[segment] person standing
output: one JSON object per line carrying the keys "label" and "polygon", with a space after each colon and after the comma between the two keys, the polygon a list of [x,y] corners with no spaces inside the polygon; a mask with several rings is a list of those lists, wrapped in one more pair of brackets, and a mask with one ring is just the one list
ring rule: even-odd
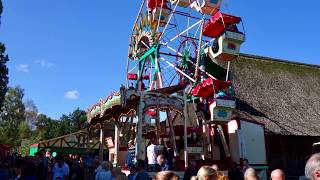
{"label": "person standing", "polygon": [[54,165],[52,169],[52,180],[60,179],[63,180],[68,180],[69,172],[69,167],[66,162],[65,164],[64,157],[60,155],[60,156],[57,157],[57,161]]}
{"label": "person standing", "polygon": [[133,167],[135,159],[135,151],[136,149],[134,145],[132,140],[131,139],[128,143],[128,151],[126,157],[126,165],[129,169]]}
{"label": "person standing", "polygon": [[95,180],[112,180],[112,175],[110,169],[109,171],[109,166],[108,162],[104,161],[101,164],[101,169],[97,171],[95,178]]}
{"label": "person standing", "polygon": [[155,140],[153,139],[151,139],[150,143],[151,143],[147,148],[147,152],[148,164],[150,171],[154,171],[156,170],[157,162],[157,154],[159,151],[159,149],[157,145],[155,145]]}

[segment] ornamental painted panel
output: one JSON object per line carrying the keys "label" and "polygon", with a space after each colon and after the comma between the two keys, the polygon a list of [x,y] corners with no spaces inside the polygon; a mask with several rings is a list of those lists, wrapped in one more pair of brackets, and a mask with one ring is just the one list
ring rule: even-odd
{"label": "ornamental painted panel", "polygon": [[164,110],[175,110],[180,112],[181,113],[183,112],[184,106],[184,102],[183,98],[178,96],[174,96],[166,95],[158,93],[153,93],[149,92],[147,93],[143,93],[144,110],[145,109],[154,108],[158,108]]}

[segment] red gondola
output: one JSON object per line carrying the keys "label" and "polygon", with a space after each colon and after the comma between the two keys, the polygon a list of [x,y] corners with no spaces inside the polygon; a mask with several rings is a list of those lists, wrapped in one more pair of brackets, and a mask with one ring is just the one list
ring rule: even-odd
{"label": "red gondola", "polygon": [[224,81],[216,80],[211,78],[207,78],[197,85],[192,91],[192,95],[198,97],[208,98],[213,97],[214,93],[227,88],[231,85],[231,81]]}
{"label": "red gondola", "polygon": [[216,38],[222,34],[225,30],[232,31],[237,31],[237,29],[232,29],[232,26],[237,24],[240,23],[241,19],[240,17],[233,16],[228,14],[220,13],[222,12],[217,12],[217,13],[213,15],[209,21],[205,24],[203,32],[203,35],[206,36],[214,38]]}
{"label": "red gondola", "polygon": [[[138,79],[138,75],[134,73],[128,73],[128,80],[137,80]],[[145,75],[141,78],[144,80],[148,80],[151,78],[147,75]]]}
{"label": "red gondola", "polygon": [[[166,9],[168,9],[167,4],[167,0],[148,0],[148,5],[147,5],[149,10],[152,10],[158,7],[162,8],[160,7],[162,7]],[[162,3],[163,1],[163,5]]]}

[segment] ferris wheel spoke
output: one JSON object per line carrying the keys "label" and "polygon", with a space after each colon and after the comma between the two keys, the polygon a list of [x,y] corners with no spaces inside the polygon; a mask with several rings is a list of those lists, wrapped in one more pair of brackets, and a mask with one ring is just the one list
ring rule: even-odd
{"label": "ferris wheel spoke", "polygon": [[[175,11],[180,0],[177,0],[177,2],[173,10],[170,15],[168,20],[162,32],[162,34],[165,34],[165,32],[168,26]],[[161,40],[161,37],[158,39]]]}
{"label": "ferris wheel spoke", "polygon": [[168,43],[173,41],[179,37],[183,34],[187,32],[187,31],[191,29],[202,22],[204,20],[199,20],[199,21],[195,23],[186,29],[175,36],[171,39],[170,38],[169,42],[166,43]]}
{"label": "ferris wheel spoke", "polygon": [[170,86],[171,86],[173,82],[178,75],[177,73],[174,73],[174,75],[171,79],[169,85]]}
{"label": "ferris wheel spoke", "polygon": [[165,47],[174,52],[180,56],[184,56],[183,55],[172,47],[167,44],[164,44]]}
{"label": "ferris wheel spoke", "polygon": [[[197,39],[196,38],[199,32],[201,26],[199,25],[197,28],[197,29],[194,35],[193,34],[193,39]],[[189,47],[188,46],[188,51],[190,51],[191,45],[191,43]],[[204,20],[205,16],[204,14],[202,17],[202,20]]]}
{"label": "ferris wheel spoke", "polygon": [[213,38],[209,41],[204,43],[201,48],[205,48],[208,44],[212,43],[215,39],[216,38]]}
{"label": "ferris wheel spoke", "polygon": [[176,71],[174,69],[172,70],[166,71],[162,73],[164,76],[164,84],[167,86],[171,86],[175,79],[177,75]]}
{"label": "ferris wheel spoke", "polygon": [[180,73],[182,74],[186,77],[193,82],[197,82],[195,80],[185,73],[175,66],[175,65],[168,61],[163,58],[161,58],[159,59],[165,62],[176,70]]}
{"label": "ferris wheel spoke", "polygon": [[143,45],[150,49],[150,46],[148,45],[143,41],[141,41]]}
{"label": "ferris wheel spoke", "polygon": [[136,64],[133,68],[128,71],[128,73],[130,73],[136,69],[137,67],[137,66]]}
{"label": "ferris wheel spoke", "polygon": [[[176,18],[175,14],[174,16],[173,14],[173,20],[175,24],[178,24]],[[177,31],[178,34],[180,31],[180,30],[178,26],[175,26],[175,30]],[[182,42],[181,37],[180,35],[178,39],[179,41],[180,44]],[[188,31],[187,30],[187,32],[188,32]]]}
{"label": "ferris wheel spoke", "polygon": [[157,23],[158,21],[157,25],[156,30],[156,33],[158,31],[161,21],[162,14],[163,10],[163,6],[164,0],[162,0],[160,12],[158,19]]}

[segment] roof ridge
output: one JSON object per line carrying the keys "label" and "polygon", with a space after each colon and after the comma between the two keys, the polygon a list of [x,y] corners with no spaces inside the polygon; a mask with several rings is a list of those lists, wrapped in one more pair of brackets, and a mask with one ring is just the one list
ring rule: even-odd
{"label": "roof ridge", "polygon": [[240,53],[240,56],[243,57],[253,58],[257,59],[261,59],[269,61],[274,61],[278,62],[287,63],[298,65],[306,66],[316,68],[320,68],[320,65],[312,64],[305,63],[294,61],[286,60],[275,58],[263,56],[255,55],[248,54],[242,53]]}

